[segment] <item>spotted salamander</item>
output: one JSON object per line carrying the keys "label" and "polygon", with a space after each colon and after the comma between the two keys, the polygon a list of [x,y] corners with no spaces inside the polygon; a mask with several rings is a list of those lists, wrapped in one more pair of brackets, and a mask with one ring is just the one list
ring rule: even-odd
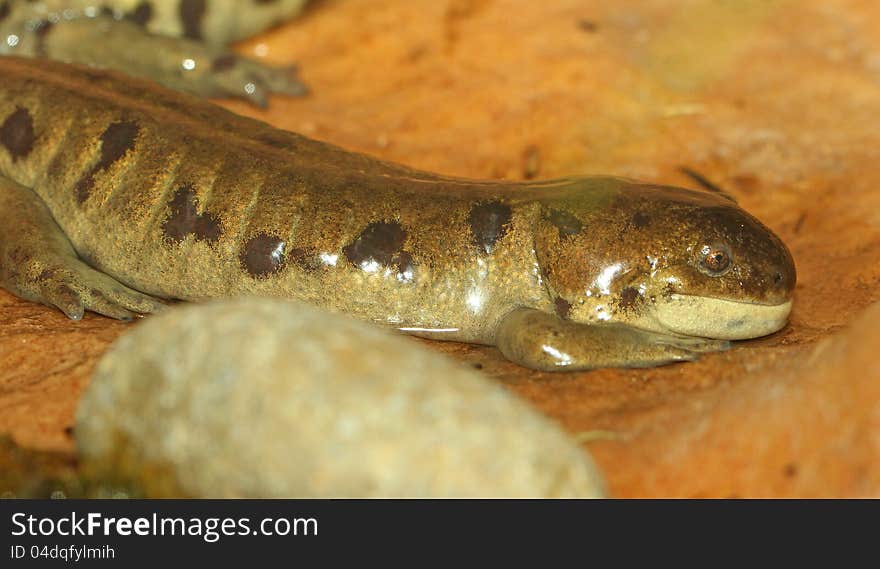
{"label": "spotted salamander", "polygon": [[259,106],[266,106],[269,92],[300,96],[307,90],[297,79],[292,68],[274,68],[236,55],[224,47],[231,42],[251,36],[300,12],[307,0],[0,0],[0,54],[53,59],[115,69],[157,81],[170,87],[203,96],[243,98]]}
{"label": "spotted salamander", "polygon": [[75,320],[87,309],[122,320],[161,309],[161,299],[197,300],[244,295],[293,298],[426,337],[496,345],[508,359],[538,369],[581,369],[608,366],[648,366],[695,358],[703,352],[726,348],[728,341],[770,334],[786,324],[796,277],[793,259],[780,238],[725,195],[604,177],[579,177],[533,182],[474,181],[430,174],[344,150],[234,114],[194,97],[106,70],[6,56],[0,64],[0,284],[21,297],[55,306]]}

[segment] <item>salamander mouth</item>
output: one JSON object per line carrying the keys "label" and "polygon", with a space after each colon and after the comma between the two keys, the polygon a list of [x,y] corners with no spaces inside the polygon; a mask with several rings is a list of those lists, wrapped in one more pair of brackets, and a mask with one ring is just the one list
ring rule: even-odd
{"label": "salamander mouth", "polygon": [[776,304],[763,304],[690,295],[674,294],[657,304],[655,316],[658,322],[669,331],[682,335],[731,340],[755,338],[767,335],[779,330],[786,325],[792,306],[791,300]]}

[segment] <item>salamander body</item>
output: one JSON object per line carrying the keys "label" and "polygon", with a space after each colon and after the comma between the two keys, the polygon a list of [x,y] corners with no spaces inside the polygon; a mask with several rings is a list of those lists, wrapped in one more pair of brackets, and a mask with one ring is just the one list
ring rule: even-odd
{"label": "salamander body", "polygon": [[196,98],[114,73],[76,66],[0,57],[0,251],[0,283],[21,296],[54,305],[76,319],[87,309],[123,319],[160,309],[159,299],[197,300],[243,295],[292,298],[427,337],[497,345],[509,359],[540,369],[575,369],[615,365],[643,366],[694,358],[701,352],[725,348],[728,340],[768,335],[786,324],[796,271],[788,249],[771,231],[725,196],[606,177],[579,177],[529,183],[464,180],[425,173],[351,152],[233,114]]}

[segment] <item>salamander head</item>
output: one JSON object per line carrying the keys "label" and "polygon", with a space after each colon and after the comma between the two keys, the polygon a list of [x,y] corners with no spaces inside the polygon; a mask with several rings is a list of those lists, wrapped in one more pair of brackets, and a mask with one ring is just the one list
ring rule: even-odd
{"label": "salamander head", "polygon": [[577,322],[619,322],[662,333],[723,339],[744,339],[766,335],[783,328],[789,315],[796,278],[794,262],[785,244],[769,229],[726,197],[677,188],[626,184],[607,194],[607,199],[598,206],[594,197],[587,201],[569,197],[545,205],[544,222],[538,232],[536,251],[550,289],[557,295],[556,307],[561,316]]}

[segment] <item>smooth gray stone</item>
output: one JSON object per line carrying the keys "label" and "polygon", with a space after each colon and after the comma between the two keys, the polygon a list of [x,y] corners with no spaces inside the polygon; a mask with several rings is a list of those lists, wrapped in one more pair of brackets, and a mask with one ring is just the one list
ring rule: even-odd
{"label": "smooth gray stone", "polygon": [[149,496],[251,497],[596,497],[604,495],[604,484],[589,455],[552,422],[498,384],[476,372],[397,333],[297,303],[265,299],[242,299],[176,307],[148,319],[120,338],[103,357],[77,411],[76,440],[86,468],[103,475],[132,480]]}

